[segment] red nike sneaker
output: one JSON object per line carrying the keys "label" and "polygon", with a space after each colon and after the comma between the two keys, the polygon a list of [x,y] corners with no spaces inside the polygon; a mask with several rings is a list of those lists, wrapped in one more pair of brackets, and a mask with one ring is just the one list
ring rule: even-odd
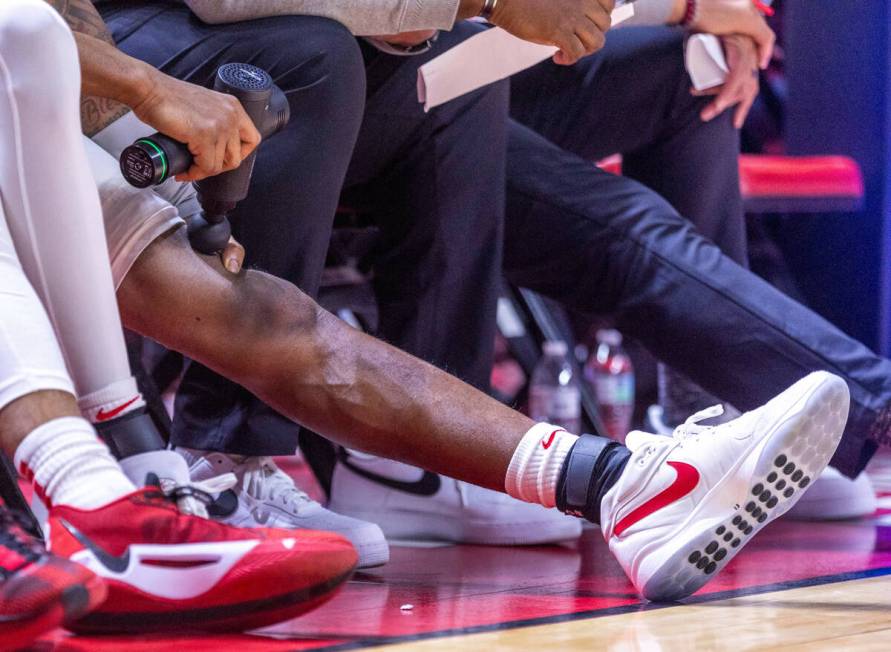
{"label": "red nike sneaker", "polygon": [[101,579],[82,566],[47,552],[41,543],[25,532],[19,515],[0,507],[0,649],[15,649],[25,646],[41,635],[59,627],[67,625],[97,607],[106,598],[106,589]]}
{"label": "red nike sneaker", "polygon": [[601,506],[601,528],[610,548],[639,592],[649,600],[671,601],[690,596],[726,565],[761,528],[790,509],[825,467],[838,445],[848,416],[849,394],[844,380],[823,371],[811,374],[758,409],[722,425],[712,427],[697,425],[697,421],[720,415],[721,408],[707,410],[692,417],[670,437],[632,431],[625,442],[632,454],[618,482],[606,493]]}
{"label": "red nike sneaker", "polygon": [[239,529],[178,511],[172,498],[155,487],[144,488],[96,510],[82,510],[60,505],[49,510],[49,539],[52,552],[83,564],[105,580],[110,595],[105,605],[77,623],[73,630],[86,633],[201,630],[206,631],[242,631],[266,626],[298,616],[328,600],[349,578],[357,562],[356,552],[347,540],[335,534],[305,530]]}

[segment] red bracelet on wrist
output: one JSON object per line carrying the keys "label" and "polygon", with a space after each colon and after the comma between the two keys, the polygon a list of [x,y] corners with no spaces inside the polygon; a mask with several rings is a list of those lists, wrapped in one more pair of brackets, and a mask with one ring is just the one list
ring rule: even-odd
{"label": "red bracelet on wrist", "polygon": [[774,16],[775,11],[772,7],[761,0],[752,0],[756,8],[763,16],[770,17]]}
{"label": "red bracelet on wrist", "polygon": [[693,23],[696,17],[697,13],[698,4],[697,0],[686,0],[686,9],[683,17],[680,23],[681,26],[688,27]]}

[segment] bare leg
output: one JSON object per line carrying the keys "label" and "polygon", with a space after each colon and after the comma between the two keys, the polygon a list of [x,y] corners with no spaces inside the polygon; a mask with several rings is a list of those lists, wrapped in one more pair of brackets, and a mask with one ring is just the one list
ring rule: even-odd
{"label": "bare leg", "polygon": [[241,384],[287,416],[344,445],[408,463],[503,492],[505,471],[520,440],[534,422],[442,371],[344,324],[287,282],[257,271],[246,271],[235,277],[224,271],[217,260],[195,255],[181,230],[155,242],[137,261],[118,292],[125,326],[184,353]]}
{"label": "bare leg", "polygon": [[0,448],[11,460],[23,439],[38,427],[54,419],[62,417],[80,417],[80,412],[73,394],[60,391],[47,390],[32,393],[15,400],[0,411]]}

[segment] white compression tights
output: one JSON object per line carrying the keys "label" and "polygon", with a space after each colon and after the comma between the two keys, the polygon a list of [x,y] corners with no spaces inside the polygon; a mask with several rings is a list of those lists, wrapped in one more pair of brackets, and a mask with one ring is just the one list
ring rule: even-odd
{"label": "white compression tights", "polygon": [[87,397],[112,394],[132,397],[138,393],[129,367],[111,275],[99,200],[84,150],[79,120],[80,75],[75,42],[64,21],[41,0],[3,0],[0,4],[0,196],[5,219],[0,227],[0,407],[36,389],[71,389],[66,372],[65,360],[83,409]]}

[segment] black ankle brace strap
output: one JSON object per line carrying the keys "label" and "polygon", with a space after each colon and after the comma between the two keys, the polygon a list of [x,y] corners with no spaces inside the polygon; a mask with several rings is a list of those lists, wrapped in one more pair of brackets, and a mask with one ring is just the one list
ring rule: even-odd
{"label": "black ankle brace strap", "polygon": [[115,457],[120,460],[142,453],[166,449],[166,444],[151,416],[145,408],[140,408],[120,417],[107,422],[95,424],[97,432],[109,447]]}
{"label": "black ankle brace strap", "polygon": [[620,444],[606,438],[590,435],[582,435],[574,445],[567,457],[558,480],[556,495],[557,508],[565,513],[581,517],[595,524],[600,524],[600,507],[605,494],[613,487],[620,477],[630,456],[630,451]]}
{"label": "black ankle brace strap", "polygon": [[560,511],[577,516],[585,516],[585,511],[592,486],[595,482],[595,467],[603,452],[614,443],[606,438],[583,434],[572,447],[564,463],[558,482],[556,495],[557,501],[557,507]]}

